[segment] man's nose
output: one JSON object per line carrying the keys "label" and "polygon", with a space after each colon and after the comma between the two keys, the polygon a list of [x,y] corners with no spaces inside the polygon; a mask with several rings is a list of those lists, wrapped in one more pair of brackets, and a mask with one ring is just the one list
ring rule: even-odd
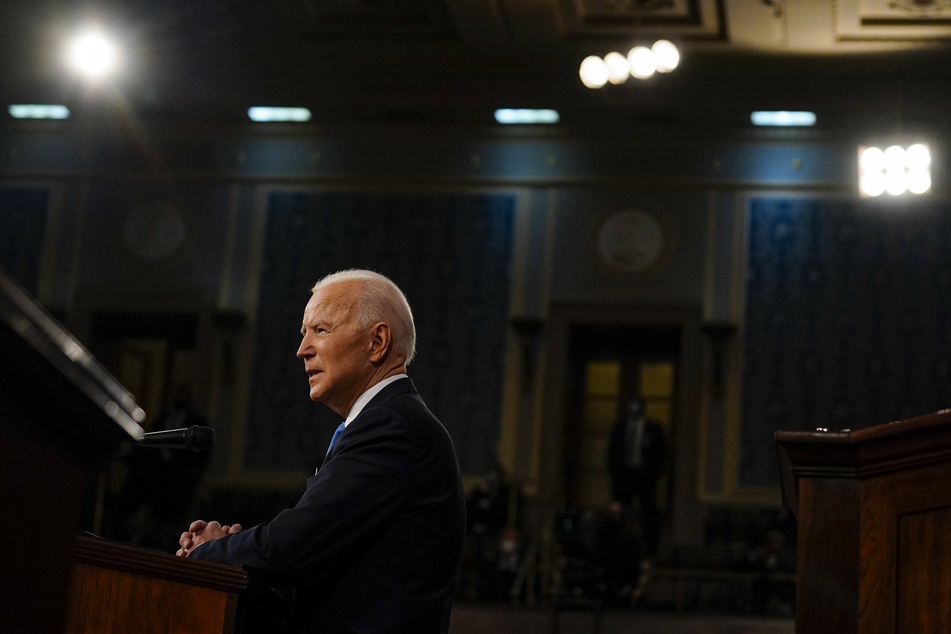
{"label": "man's nose", "polygon": [[296,354],[297,357],[303,359],[313,356],[313,349],[305,337],[302,341],[300,345]]}

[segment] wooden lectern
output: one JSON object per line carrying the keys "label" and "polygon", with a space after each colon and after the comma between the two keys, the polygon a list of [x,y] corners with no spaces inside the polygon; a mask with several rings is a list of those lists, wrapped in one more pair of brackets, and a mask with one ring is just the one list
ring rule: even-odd
{"label": "wooden lectern", "polygon": [[83,347],[15,283],[0,271],[0,511],[0,556],[0,629],[5,632],[61,634],[74,540],[80,526],[86,480],[100,463],[116,453],[122,443],[143,437],[138,422],[145,417],[131,395]]}
{"label": "wooden lectern", "polygon": [[776,432],[785,503],[798,517],[798,577],[796,619],[796,634],[951,633],[951,409],[926,416],[855,431]]}
{"label": "wooden lectern", "polygon": [[80,536],[76,541],[72,579],[64,634],[100,634],[130,632],[138,634],[163,634],[171,632],[191,632],[203,634],[231,634],[235,629],[239,594],[248,586],[248,574],[241,568],[181,558],[163,552]]}

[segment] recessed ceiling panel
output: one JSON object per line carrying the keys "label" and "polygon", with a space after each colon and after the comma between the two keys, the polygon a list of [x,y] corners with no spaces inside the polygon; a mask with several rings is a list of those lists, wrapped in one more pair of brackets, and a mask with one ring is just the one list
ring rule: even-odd
{"label": "recessed ceiling panel", "polygon": [[677,36],[690,38],[719,39],[725,37],[721,17],[723,13],[720,0],[554,0],[566,36],[621,36],[635,34]]}
{"label": "recessed ceiling panel", "polygon": [[280,6],[290,25],[305,35],[344,36],[398,36],[409,35],[437,37],[449,37],[455,35],[444,0],[274,0]]}
{"label": "recessed ceiling panel", "polygon": [[836,19],[836,35],[839,40],[886,40],[909,41],[925,39],[951,39],[951,0],[839,0],[835,3]]}

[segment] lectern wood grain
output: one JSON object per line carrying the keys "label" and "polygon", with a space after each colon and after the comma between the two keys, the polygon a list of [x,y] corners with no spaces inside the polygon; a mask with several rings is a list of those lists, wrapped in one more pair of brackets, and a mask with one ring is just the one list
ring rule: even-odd
{"label": "lectern wood grain", "polygon": [[898,595],[897,632],[951,632],[951,611],[948,599],[951,595],[951,535],[946,529],[951,523],[951,509],[945,508],[939,510],[908,514],[901,517],[898,526],[899,542]]}
{"label": "lectern wood grain", "polygon": [[951,628],[951,410],[858,431],[777,432],[784,496],[787,505],[797,514],[799,525],[796,631],[801,634],[947,634]]}
{"label": "lectern wood grain", "polygon": [[85,565],[78,565],[74,571],[74,582],[79,591],[71,595],[68,605],[65,632],[78,634],[139,633],[143,634],[190,633],[229,634],[233,631],[236,596],[205,588]]}
{"label": "lectern wood grain", "polygon": [[69,634],[94,634],[127,633],[160,634],[171,633],[230,634],[235,628],[238,594],[246,588],[248,580],[246,572],[238,568],[179,558],[167,553],[80,536],[76,541],[75,556],[64,633]]}

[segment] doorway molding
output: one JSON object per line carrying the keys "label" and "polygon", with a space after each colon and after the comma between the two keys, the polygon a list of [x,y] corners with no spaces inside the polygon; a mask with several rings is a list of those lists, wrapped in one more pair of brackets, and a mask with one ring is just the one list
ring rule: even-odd
{"label": "doorway molding", "polygon": [[677,364],[675,411],[672,423],[677,443],[671,455],[671,471],[677,475],[672,480],[670,515],[671,538],[677,543],[694,542],[702,537],[700,517],[695,486],[697,480],[702,360],[702,309],[699,305],[657,306],[624,306],[605,304],[576,304],[554,303],[550,306],[546,329],[545,373],[541,416],[538,422],[539,454],[539,497],[554,509],[563,509],[565,502],[565,491],[562,483],[564,438],[566,421],[564,404],[569,390],[569,355],[571,326],[658,327],[676,327],[680,329],[681,343]]}

